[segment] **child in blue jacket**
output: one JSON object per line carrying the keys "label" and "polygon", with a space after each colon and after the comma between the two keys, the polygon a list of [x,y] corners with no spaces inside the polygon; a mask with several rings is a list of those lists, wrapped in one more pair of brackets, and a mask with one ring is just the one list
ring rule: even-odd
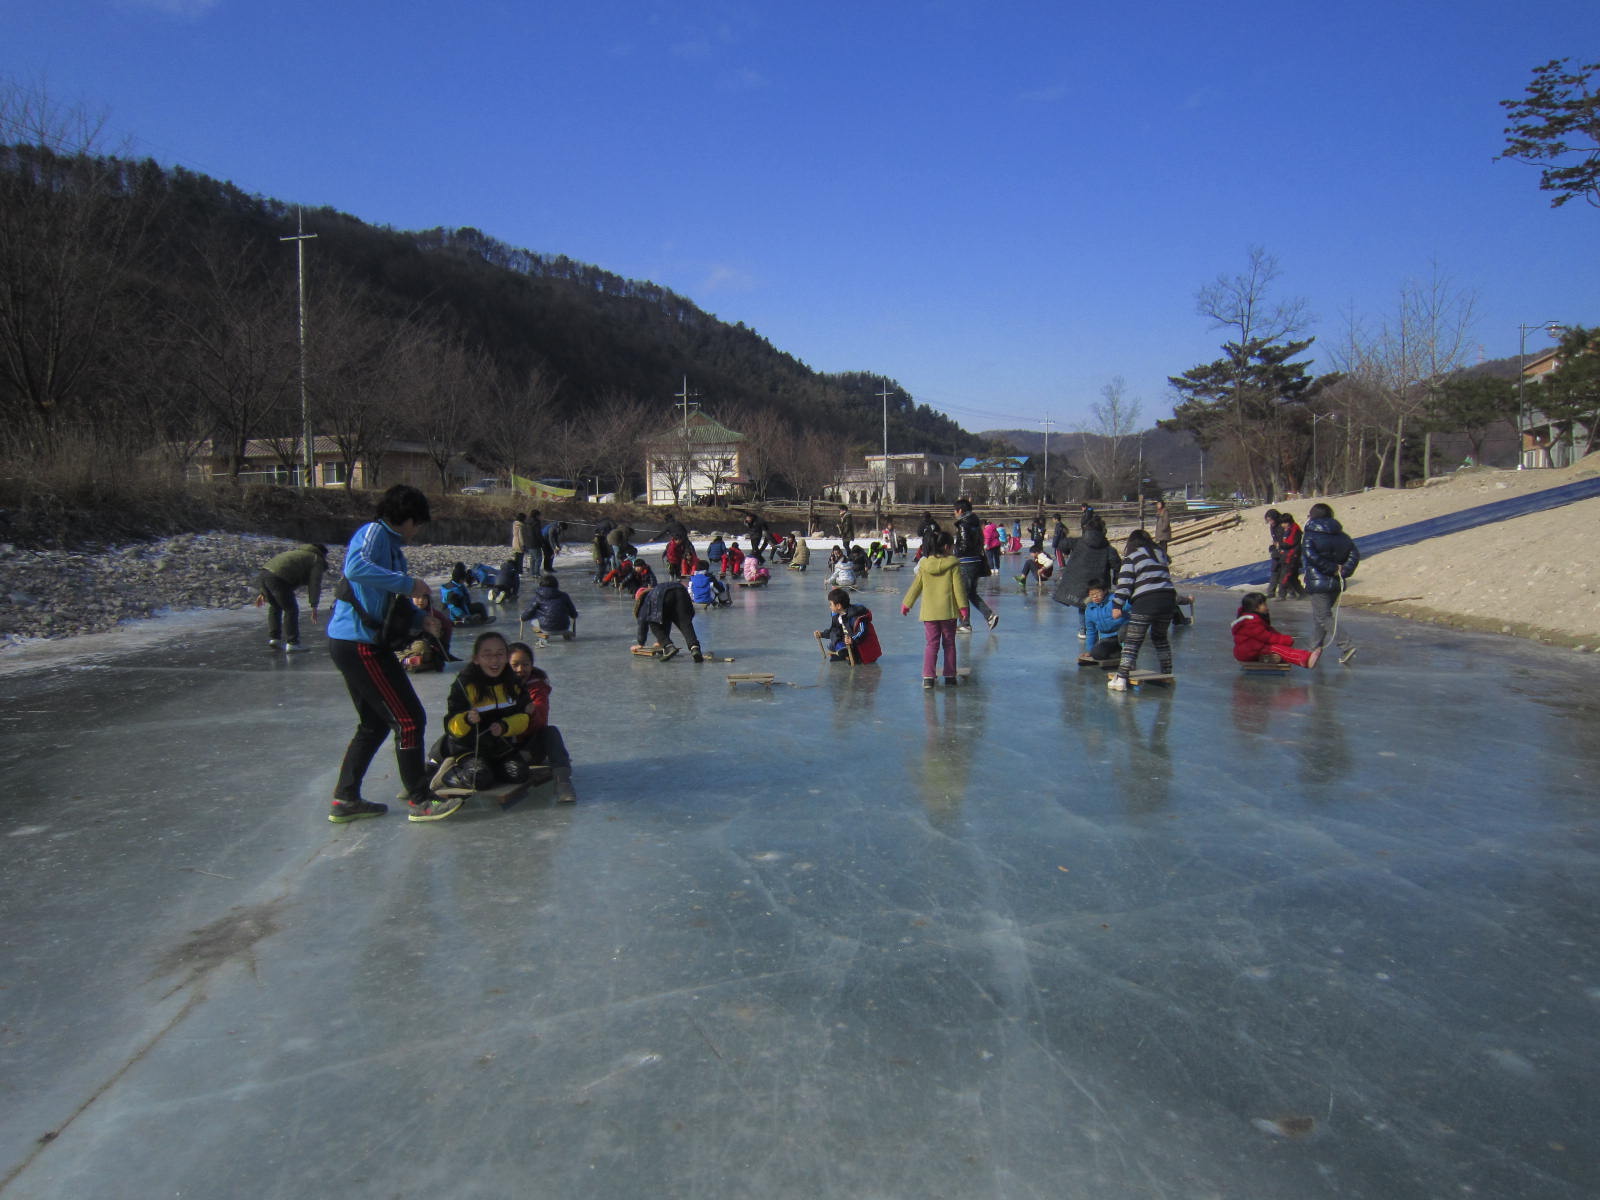
{"label": "child in blue jacket", "polygon": [[700,561],[689,581],[690,598],[697,604],[706,607],[731,604],[727,585],[710,574],[710,562]]}
{"label": "child in blue jacket", "polygon": [[1106,586],[1101,583],[1091,583],[1086,590],[1085,603],[1085,654],[1098,661],[1119,660],[1121,653],[1121,634],[1127,623],[1127,616],[1113,617],[1113,605]]}

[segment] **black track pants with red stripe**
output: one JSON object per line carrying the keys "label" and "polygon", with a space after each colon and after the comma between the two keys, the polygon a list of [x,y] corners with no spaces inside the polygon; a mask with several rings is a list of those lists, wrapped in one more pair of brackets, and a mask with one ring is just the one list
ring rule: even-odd
{"label": "black track pants with red stripe", "polygon": [[392,730],[396,738],[396,759],[402,786],[409,799],[423,798],[428,780],[423,759],[425,712],[408,676],[392,651],[357,641],[328,639],[331,658],[343,677],[358,717],[357,729],[346,750],[333,798],[348,801],[360,800],[362,782],[373,757]]}

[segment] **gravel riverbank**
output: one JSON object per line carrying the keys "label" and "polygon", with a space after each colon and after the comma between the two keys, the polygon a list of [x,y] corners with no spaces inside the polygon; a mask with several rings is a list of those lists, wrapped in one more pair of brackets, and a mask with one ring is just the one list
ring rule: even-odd
{"label": "gravel riverbank", "polygon": [[[266,560],[297,543],[278,538],[212,533],[179,535],[148,543],[84,551],[36,551],[0,543],[0,637],[6,645],[33,638],[62,638],[109,631],[122,622],[147,618],[168,610],[235,609],[252,605],[257,593],[253,582]],[[447,578],[454,561],[499,563],[507,552],[503,546],[408,546],[408,563],[432,582]],[[344,546],[332,546],[328,560],[335,572],[343,560]],[[570,549],[558,565],[581,562]],[[330,580],[324,589],[323,610],[328,609]]]}

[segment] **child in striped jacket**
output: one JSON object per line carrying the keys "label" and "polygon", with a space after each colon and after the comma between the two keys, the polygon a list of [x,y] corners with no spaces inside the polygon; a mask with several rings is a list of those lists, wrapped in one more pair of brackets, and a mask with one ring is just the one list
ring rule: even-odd
{"label": "child in striped jacket", "polygon": [[1108,678],[1108,688],[1120,691],[1126,690],[1140,650],[1147,635],[1156,649],[1160,674],[1170,675],[1174,666],[1168,632],[1177,609],[1176,592],[1166,561],[1145,529],[1133,530],[1125,544],[1123,558],[1113,594],[1113,617],[1128,616],[1118,670]]}

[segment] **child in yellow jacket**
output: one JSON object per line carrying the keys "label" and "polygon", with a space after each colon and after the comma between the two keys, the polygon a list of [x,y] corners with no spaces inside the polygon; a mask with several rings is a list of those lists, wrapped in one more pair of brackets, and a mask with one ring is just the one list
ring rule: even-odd
{"label": "child in yellow jacket", "polygon": [[528,777],[527,764],[515,753],[518,740],[528,732],[530,718],[526,710],[527,701],[520,681],[509,666],[509,646],[502,633],[484,632],[475,640],[471,660],[452,683],[447,703],[444,735],[434,753],[440,762],[433,779],[433,789],[441,794],[469,792],[491,786],[496,782],[524,782]]}
{"label": "child in yellow jacket", "polygon": [[902,601],[901,615],[909,614],[911,605],[920,598],[919,616],[924,625],[923,688],[933,688],[940,647],[944,650],[945,686],[955,686],[958,682],[956,659],[956,637],[957,619],[965,623],[969,616],[968,600],[958,561],[952,554],[953,540],[950,534],[942,532],[933,541],[931,553],[926,546],[912,583]]}

